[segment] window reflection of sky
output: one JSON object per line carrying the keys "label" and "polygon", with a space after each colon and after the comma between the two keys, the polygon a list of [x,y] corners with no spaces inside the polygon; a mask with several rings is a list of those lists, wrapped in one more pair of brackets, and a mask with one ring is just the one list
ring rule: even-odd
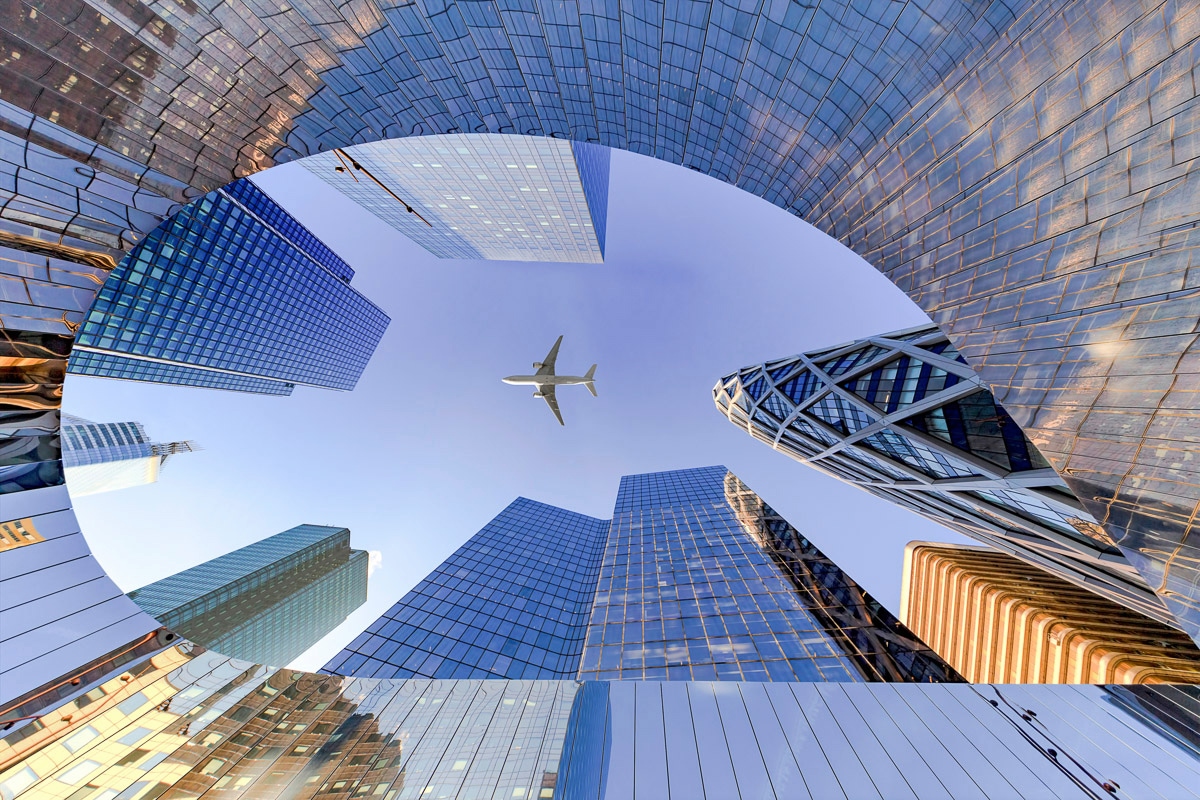
{"label": "window reflection of sky", "polygon": [[[640,156],[613,153],[605,262],[599,266],[439,260],[352,205],[294,164],[255,178],[355,270],[354,286],[394,319],[354,393],[298,389],[287,399],[68,376],[66,411],[93,418],[138,420],[163,437],[196,439],[206,450],[178,463],[156,487],[81,499],[77,508],[90,543],[109,572],[126,591],[305,521],[349,527],[354,548],[383,552],[382,566],[372,576],[368,602],[300,664],[317,668],[519,495],[607,519],[619,475],[724,462],[886,605],[897,609],[903,545],[912,538],[959,540],[931,523],[796,464],[733,429],[711,406],[711,381],[742,364],[920,323],[924,315],[860,259],[788,214],[714,180]],[[543,404],[498,380],[540,357],[559,334],[565,335],[558,365],[564,374],[597,361],[597,398],[568,386],[558,394],[569,425],[555,432]]]}

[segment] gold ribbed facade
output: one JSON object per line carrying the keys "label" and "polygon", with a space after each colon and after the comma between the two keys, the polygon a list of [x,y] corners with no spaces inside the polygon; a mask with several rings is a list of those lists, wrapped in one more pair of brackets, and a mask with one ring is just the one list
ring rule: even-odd
{"label": "gold ribbed facade", "polygon": [[984,683],[1200,683],[1200,651],[1186,635],[991,548],[913,542],[906,547],[900,619],[969,681]]}

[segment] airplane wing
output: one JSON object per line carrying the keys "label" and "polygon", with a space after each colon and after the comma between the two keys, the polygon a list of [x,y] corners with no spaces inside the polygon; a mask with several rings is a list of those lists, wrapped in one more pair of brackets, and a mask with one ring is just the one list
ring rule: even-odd
{"label": "airplane wing", "polygon": [[552,383],[544,386],[540,385],[538,387],[539,391],[549,407],[561,425],[565,425],[557,401],[555,393],[555,387]]}
{"label": "airplane wing", "polygon": [[564,336],[560,335],[546,357],[542,362],[542,366],[538,370],[536,375],[554,375],[555,364],[558,353],[563,337]]}

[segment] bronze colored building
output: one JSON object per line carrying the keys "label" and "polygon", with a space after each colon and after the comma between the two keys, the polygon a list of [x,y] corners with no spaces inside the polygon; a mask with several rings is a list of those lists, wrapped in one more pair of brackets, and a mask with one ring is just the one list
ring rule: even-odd
{"label": "bronze colored building", "polygon": [[985,683],[1200,683],[1200,651],[1187,635],[991,548],[912,541],[905,550],[900,619],[969,681]]}

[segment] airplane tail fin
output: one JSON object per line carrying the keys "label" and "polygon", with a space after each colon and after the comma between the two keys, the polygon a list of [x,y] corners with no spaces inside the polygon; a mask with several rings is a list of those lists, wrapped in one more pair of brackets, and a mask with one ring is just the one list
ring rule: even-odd
{"label": "airplane tail fin", "polygon": [[586,387],[594,397],[598,396],[597,393],[594,382],[594,374],[597,365],[593,364],[589,369],[585,375],[585,385]]}

